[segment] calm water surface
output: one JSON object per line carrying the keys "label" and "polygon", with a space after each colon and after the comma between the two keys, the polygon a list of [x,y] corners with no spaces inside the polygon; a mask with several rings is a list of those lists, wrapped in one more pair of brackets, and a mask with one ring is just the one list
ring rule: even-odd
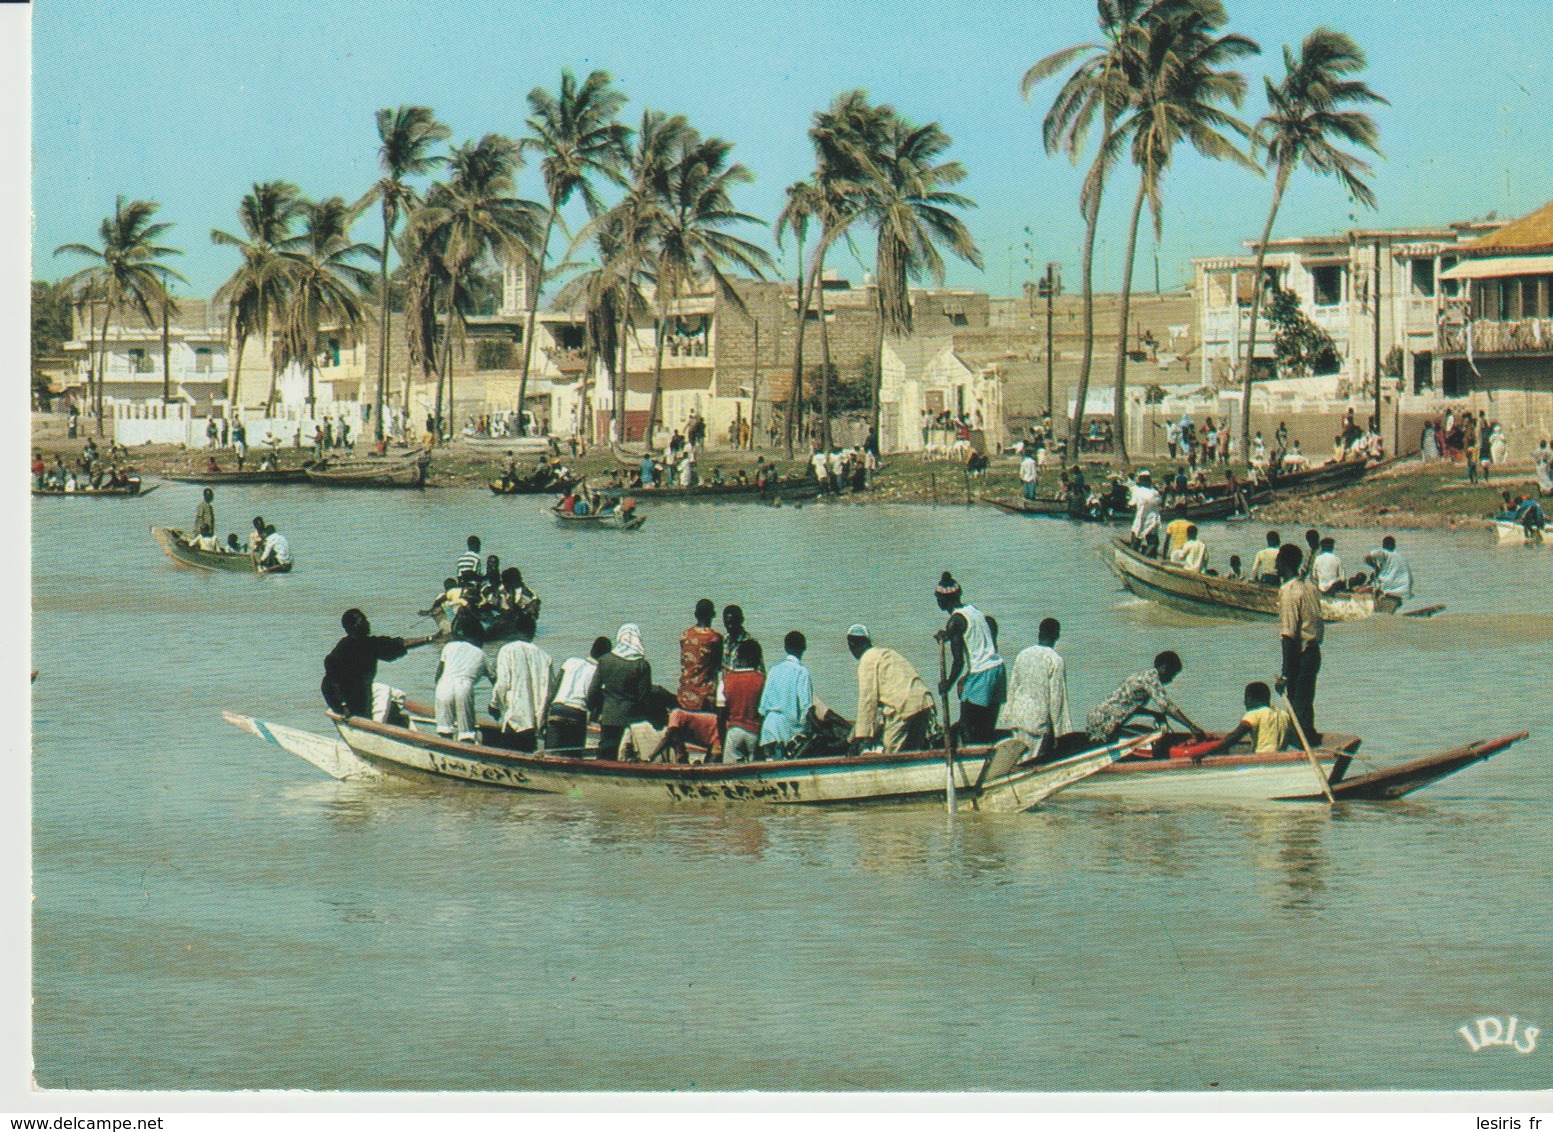
{"label": "calm water surface", "polygon": [[[678,637],[697,597],[740,603],[771,658],[789,627],[807,632],[817,692],[850,716],[856,689],[842,634],[859,619],[929,674],[935,671],[933,581],[947,567],[1000,623],[1005,657],[1032,642],[1040,617],[1060,616],[1076,715],[1166,646],[1187,658],[1178,698],[1203,722],[1230,725],[1245,681],[1276,673],[1274,628],[1173,615],[1123,593],[1099,558],[1107,531],[962,508],[655,506],[636,535],[558,532],[539,502],[464,491],[349,495],[308,488],[218,489],[216,510],[223,533],[262,513],[292,538],[298,572],[265,580],[180,571],[149,540],[148,523],[189,524],[199,489],[171,484],[144,501],[34,501],[34,1052],[37,1082],[47,1088],[553,1090],[1086,1090],[1532,1088],[1553,1086],[1553,822],[1547,814],[1553,733],[1553,554],[1492,546],[1483,532],[1404,536],[1423,602],[1449,604],[1433,621],[1386,619],[1331,629],[1317,707],[1322,726],[1365,734],[1368,754],[1395,757],[1525,728],[1533,739],[1400,805],[1138,808],[1060,796],[1032,815],[945,817],[940,810],[623,809],[469,788],[342,784],[222,723],[222,707],[326,731],[316,687],[343,608],[364,607],[378,632],[424,632],[416,618],[474,531],[545,598],[540,643],[559,661],[629,619],[641,624],[657,680],[673,685]],[[1490,1013],[1550,1030],[1532,1054],[1467,1047],[1456,1027]],[[385,669],[398,686],[428,694],[436,657],[421,651]],[[1218,560],[1256,550],[1262,530],[1216,527],[1207,536]],[[1350,569],[1375,539],[1355,532],[1338,540]]]}

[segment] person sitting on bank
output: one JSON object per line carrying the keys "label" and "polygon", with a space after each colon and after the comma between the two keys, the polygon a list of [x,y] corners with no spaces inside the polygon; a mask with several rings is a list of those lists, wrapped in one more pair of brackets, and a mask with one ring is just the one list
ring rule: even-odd
{"label": "person sitting on bank", "polygon": [[761,755],[766,758],[788,758],[808,732],[814,708],[814,697],[811,675],[802,660],[807,642],[803,633],[794,629],[784,636],[785,657],[767,673],[759,705],[762,721],[760,740]]}
{"label": "person sitting on bank", "polygon": [[873,645],[868,627],[855,623],[847,630],[846,641],[849,650],[858,662],[859,696],[857,718],[851,736],[853,753],[873,747],[876,739],[881,740],[883,751],[888,754],[925,749],[933,712],[933,703],[927,687],[915,668],[896,650]]}
{"label": "person sitting on bank", "polygon": [[1266,546],[1255,555],[1249,573],[1249,579],[1259,585],[1277,586],[1279,582],[1276,564],[1278,549],[1282,544],[1281,535],[1275,530],[1269,530],[1266,536]]}
{"label": "person sitting on bank", "polygon": [[262,573],[283,573],[292,571],[293,561],[288,540],[276,530],[275,526],[266,524],[264,528],[264,542],[259,554],[258,568]]}
{"label": "person sitting on bank", "polygon": [[408,638],[371,635],[370,621],[360,609],[351,608],[342,615],[341,622],[345,635],[325,658],[321,692],[330,710],[344,716],[369,717],[378,721],[388,721],[394,689],[375,683],[378,662],[398,660],[409,650],[431,642],[434,637]]}
{"label": "person sitting on bank", "polygon": [[1186,531],[1186,540],[1171,555],[1172,563],[1186,570],[1201,573],[1206,570],[1208,562],[1208,549],[1205,543],[1199,539],[1199,532],[1197,526],[1188,524]]}
{"label": "person sitting on bank", "polygon": [[1061,630],[1060,621],[1049,616],[1039,623],[1038,643],[1021,651],[1015,660],[1009,682],[1008,698],[998,718],[997,726],[1008,730],[1027,745],[1031,757],[1038,759],[1051,754],[1059,738],[1073,730],[1068,707],[1064,659],[1056,650]]}
{"label": "person sitting on bank", "polygon": [[1245,713],[1237,725],[1213,746],[1192,755],[1194,761],[1227,753],[1233,746],[1249,737],[1254,740],[1254,753],[1259,755],[1276,753],[1285,749],[1292,730],[1292,717],[1286,712],[1271,705],[1271,689],[1264,682],[1252,682],[1245,686],[1243,697]]}
{"label": "person sitting on bank", "polygon": [[489,707],[490,714],[500,721],[502,745],[526,753],[537,751],[541,726],[545,720],[552,681],[553,661],[546,652],[532,642],[536,627],[533,617],[519,611],[510,627],[515,639],[502,647],[498,654]]}
{"label": "person sitting on bank", "polygon": [[1127,724],[1142,713],[1153,716],[1152,726],[1161,727],[1170,719],[1177,720],[1199,739],[1204,733],[1174,703],[1164,689],[1183,669],[1182,661],[1174,651],[1163,651],[1156,656],[1152,667],[1129,677],[1089,713],[1086,723],[1088,738],[1099,745],[1116,739]]}

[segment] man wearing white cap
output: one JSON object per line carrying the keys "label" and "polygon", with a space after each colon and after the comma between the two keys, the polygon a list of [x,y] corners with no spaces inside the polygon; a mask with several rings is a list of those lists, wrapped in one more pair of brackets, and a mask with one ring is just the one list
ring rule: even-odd
{"label": "man wearing white cap", "polygon": [[1135,510],[1131,531],[1134,547],[1143,549],[1152,556],[1158,553],[1162,501],[1160,493],[1153,485],[1150,470],[1144,469],[1137,473],[1136,482],[1131,485],[1131,502]]}
{"label": "man wearing white cap", "polygon": [[897,651],[872,645],[869,629],[861,624],[853,624],[847,632],[847,646],[858,661],[859,698],[857,718],[852,737],[858,748],[870,746],[882,730],[882,746],[886,753],[925,749],[932,710],[932,702],[927,687],[914,667]]}

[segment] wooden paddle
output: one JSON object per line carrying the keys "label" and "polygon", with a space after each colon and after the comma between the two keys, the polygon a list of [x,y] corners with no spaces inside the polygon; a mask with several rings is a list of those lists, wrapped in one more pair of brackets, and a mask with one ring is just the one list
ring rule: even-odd
{"label": "wooden paddle", "polygon": [[1335,804],[1335,799],[1325,774],[1324,774],[1286,694],[1281,697],[1283,706],[1290,716],[1305,755],[1317,777],[1322,792],[1329,804]]}
{"label": "wooden paddle", "polygon": [[[955,749],[956,745],[953,721],[950,714],[950,702],[951,690],[945,690],[942,696],[943,704],[947,786],[946,787],[946,803],[947,813],[952,816],[956,812],[957,806],[954,773]],[[945,639],[939,639],[938,644],[938,652],[941,686],[947,681],[948,673]]]}

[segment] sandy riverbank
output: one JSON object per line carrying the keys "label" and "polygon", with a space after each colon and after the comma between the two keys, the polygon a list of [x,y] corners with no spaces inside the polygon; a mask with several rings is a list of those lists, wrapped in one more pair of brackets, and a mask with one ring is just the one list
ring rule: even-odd
{"label": "sandy riverbank", "polygon": [[[1486,516],[1500,508],[1500,491],[1532,495],[1536,489],[1530,465],[1517,465],[1488,482],[1469,483],[1463,465],[1408,461],[1342,489],[1260,507],[1257,516],[1273,523],[1296,523],[1333,528],[1447,529],[1487,526]],[[972,504],[991,498],[1017,499],[1021,492],[1015,461],[999,457],[983,477],[969,478],[958,463],[899,454],[885,459],[872,491],[855,497],[857,502]],[[504,454],[455,445],[434,451],[428,482],[432,488],[480,488],[497,475]],[[143,475],[152,477],[204,469],[209,455],[205,451],[150,445],[131,450],[131,462]],[[807,468],[801,460],[787,461],[782,453],[713,451],[699,461],[703,476],[720,467],[728,478],[740,468],[751,469],[759,456],[773,462],[787,475],[803,475]],[[580,458],[565,457],[569,464],[586,475],[600,479],[621,467],[607,449],[595,449]],[[51,463],[56,451],[72,460],[86,441],[36,438],[33,445]],[[299,465],[311,452],[282,447],[280,457],[284,466]],[[1057,492],[1057,472],[1044,468],[1039,489],[1042,496]],[[1087,469],[1091,483],[1103,479],[1108,469],[1098,465]],[[215,457],[223,470],[236,468],[229,451]],[[525,468],[535,462],[529,457],[518,462]]]}

